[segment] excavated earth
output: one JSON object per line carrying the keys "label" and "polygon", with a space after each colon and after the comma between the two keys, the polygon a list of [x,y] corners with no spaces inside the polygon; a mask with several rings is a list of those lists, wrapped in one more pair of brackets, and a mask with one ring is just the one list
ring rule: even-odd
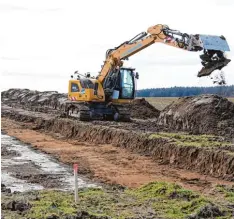
{"label": "excavated earth", "polygon": [[199,95],[201,96],[179,98],[179,99],[166,107],[160,114],[158,120],[158,124],[170,128],[178,130],[187,131],[193,134],[213,134],[217,135],[226,136],[234,140],[234,103],[231,102],[226,98],[221,97],[217,95]]}
{"label": "excavated earth", "polygon": [[[34,123],[34,130],[58,134],[68,139],[99,144],[109,144],[126,149],[139,154],[151,157],[155,162],[168,165],[177,168],[185,169],[220,178],[230,181],[234,181],[234,146],[233,142],[234,114],[234,104],[230,102],[225,98],[214,95],[204,95],[193,97],[181,98],[160,112],[149,104],[143,99],[135,101],[131,110],[132,122],[128,123],[121,123],[105,121],[81,122],[71,118],[63,118],[60,113],[64,106],[66,99],[66,95],[55,92],[43,92],[15,89],[11,89],[2,93],[2,116],[18,121],[26,123]],[[200,134],[195,136],[187,134],[189,133]],[[201,134],[213,134],[216,136],[203,135]],[[178,131],[184,131],[188,133],[181,133]]]}

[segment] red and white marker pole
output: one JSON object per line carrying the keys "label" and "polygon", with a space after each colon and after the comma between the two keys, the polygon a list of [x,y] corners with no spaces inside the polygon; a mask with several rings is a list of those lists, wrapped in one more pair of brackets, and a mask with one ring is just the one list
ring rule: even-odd
{"label": "red and white marker pole", "polygon": [[77,177],[78,169],[78,164],[74,164],[73,166],[74,172],[74,176],[75,190],[75,203],[79,202],[78,201],[78,175]]}

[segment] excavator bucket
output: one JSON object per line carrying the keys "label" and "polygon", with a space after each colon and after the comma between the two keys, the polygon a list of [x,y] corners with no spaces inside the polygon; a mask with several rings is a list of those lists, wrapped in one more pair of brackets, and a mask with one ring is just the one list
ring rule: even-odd
{"label": "excavator bucket", "polygon": [[229,59],[227,59],[223,61],[218,61],[214,63],[212,63],[212,66],[208,67],[203,67],[199,72],[197,76],[199,77],[208,76],[214,71],[216,70],[220,70],[224,67],[228,65],[227,64],[232,60]]}
{"label": "excavator bucket", "polygon": [[216,70],[220,70],[224,67],[228,65],[228,63],[232,60],[225,58],[223,53],[230,50],[229,46],[226,40],[223,36],[200,35],[199,35],[200,39],[202,42],[203,47],[204,51],[204,54],[199,57],[202,59],[202,63],[204,67],[198,72],[198,77],[209,76],[212,72]]}

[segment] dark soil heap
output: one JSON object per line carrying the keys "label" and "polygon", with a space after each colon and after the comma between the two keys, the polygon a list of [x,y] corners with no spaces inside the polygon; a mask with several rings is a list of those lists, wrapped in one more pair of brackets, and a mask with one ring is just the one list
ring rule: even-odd
{"label": "dark soil heap", "polygon": [[228,136],[234,139],[234,104],[227,99],[217,95],[199,95],[201,96],[188,97],[180,98],[165,108],[160,114],[158,121],[159,125],[166,126],[169,128],[174,130],[187,131],[191,132],[193,134],[202,134],[200,133],[212,134]]}
{"label": "dark soil heap", "polygon": [[64,103],[67,99],[67,95],[65,94],[58,93],[57,91],[50,91],[40,92],[35,90],[23,89],[10,89],[6,91],[3,91],[1,94],[2,101],[8,105],[13,106],[23,106],[24,108],[39,107],[50,107],[55,109],[59,108],[63,108],[62,107]]}
{"label": "dark soil heap", "polygon": [[137,99],[133,100],[130,106],[131,117],[141,119],[154,118],[158,118],[160,113],[160,111],[153,106],[147,101],[146,102],[145,98],[140,98],[142,99]]}

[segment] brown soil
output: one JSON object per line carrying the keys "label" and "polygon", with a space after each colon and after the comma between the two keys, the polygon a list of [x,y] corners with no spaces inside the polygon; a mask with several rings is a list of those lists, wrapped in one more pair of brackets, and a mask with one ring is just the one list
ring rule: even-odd
{"label": "brown soil", "polygon": [[134,99],[130,105],[130,109],[131,117],[134,118],[140,119],[157,118],[159,117],[160,111],[153,106],[147,101],[143,98],[139,99]]}
{"label": "brown soil", "polygon": [[[42,113],[33,113],[28,111],[9,108],[2,107],[2,115],[19,121],[34,123],[32,129],[46,131],[52,133],[57,133],[65,139],[70,139],[87,142],[97,145],[98,144],[111,144],[115,146],[128,149],[129,151],[149,156],[156,160],[158,162],[185,169],[194,170],[204,174],[208,174],[212,176],[224,178],[230,180],[234,180],[234,154],[228,150],[229,148],[233,149],[233,146],[218,145],[212,146],[213,142],[211,140],[210,145],[205,147],[189,145],[178,145],[173,139],[158,136],[155,138],[150,138],[151,133],[144,133],[140,131],[125,130],[118,128],[99,125],[90,125],[93,123],[84,123],[65,118],[60,118],[48,117],[48,114]],[[28,126],[26,122],[25,126]]]}
{"label": "brown soil", "polygon": [[[87,173],[95,179],[105,183],[118,184],[129,187],[137,187],[140,185],[153,181],[160,181],[175,182],[185,187],[186,188],[205,193],[211,193],[215,185],[220,184],[231,184],[231,182],[221,180],[186,170],[177,169],[164,164],[160,164],[150,157],[133,153],[126,149],[120,147],[116,147],[110,144],[100,144],[84,141],[71,139],[66,141],[61,134],[50,132],[46,134],[42,132],[31,130],[32,127],[36,127],[34,123],[17,122],[6,118],[2,118],[2,128],[8,135],[16,137],[23,142],[32,144],[32,146],[56,157],[61,161],[67,164],[79,163],[79,172],[84,174]],[[31,182],[37,182],[36,178],[30,177]],[[23,179],[28,176],[22,176]]]}

